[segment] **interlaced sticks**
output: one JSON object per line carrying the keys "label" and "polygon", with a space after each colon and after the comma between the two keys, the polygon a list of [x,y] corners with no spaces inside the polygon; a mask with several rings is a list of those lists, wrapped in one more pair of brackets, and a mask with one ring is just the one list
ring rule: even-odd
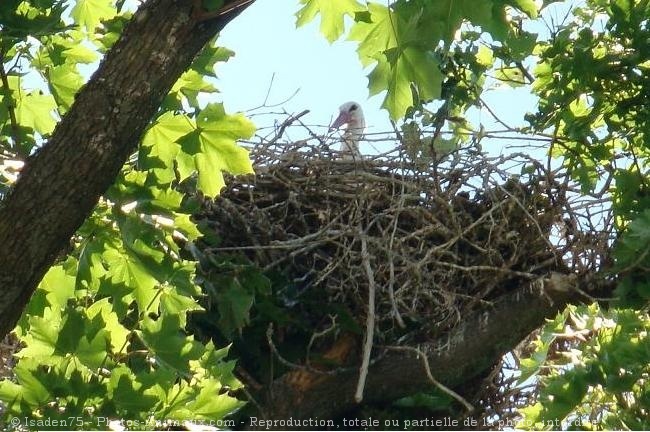
{"label": "interlaced sticks", "polygon": [[[233,179],[217,201],[204,203],[203,217],[212,221],[222,242],[211,253],[238,251],[267,271],[279,271],[299,289],[298,301],[315,293],[325,296],[329,304],[343,305],[361,328],[366,327],[369,308],[369,286],[375,286],[374,344],[416,346],[412,341],[444,332],[470,313],[504,295],[552,272],[575,273],[598,268],[606,257],[611,238],[593,218],[609,218],[608,201],[578,194],[579,188],[562,170],[551,171],[524,153],[490,157],[467,148],[434,165],[410,160],[398,148],[357,161],[343,160],[322,137],[291,143],[272,137],[251,147],[257,175]],[[324,331],[316,323],[332,321],[317,318],[319,311],[298,305],[292,313],[303,314],[306,322],[314,322],[314,334]],[[377,134],[372,137],[376,149],[395,145],[391,138],[382,143]],[[310,352],[318,349],[310,343]]]}

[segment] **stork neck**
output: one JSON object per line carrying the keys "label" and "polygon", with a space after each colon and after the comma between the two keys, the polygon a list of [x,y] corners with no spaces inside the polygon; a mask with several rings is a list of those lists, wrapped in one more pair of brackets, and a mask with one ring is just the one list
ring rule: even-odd
{"label": "stork neck", "polygon": [[346,139],[350,139],[356,141],[357,141],[362,137],[365,127],[365,125],[363,121],[356,120],[349,123],[345,131],[344,136]]}

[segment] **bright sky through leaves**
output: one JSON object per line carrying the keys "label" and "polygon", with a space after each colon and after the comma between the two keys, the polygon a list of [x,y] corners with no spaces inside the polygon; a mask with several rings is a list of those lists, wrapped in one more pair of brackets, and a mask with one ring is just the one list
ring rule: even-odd
{"label": "bright sky through leaves", "polygon": [[[258,0],[222,32],[218,43],[236,52],[235,56],[226,63],[217,67],[218,80],[216,84],[227,111],[248,110],[262,105],[273,78],[267,105],[277,104],[297,93],[282,105],[271,109],[262,109],[258,112],[274,111],[276,115],[252,118],[258,127],[272,126],[275,121],[282,122],[286,117],[281,114],[283,107],[290,113],[298,113],[308,108],[311,113],[301,119],[307,124],[321,126],[314,131],[326,134],[326,128],[342,103],[353,100],[362,104],[369,132],[387,132],[391,130],[387,112],[380,108],[386,93],[382,92],[368,99],[368,75],[375,65],[363,69],[358,59],[356,42],[340,40],[330,45],[320,31],[320,17],[316,18],[306,26],[296,29],[295,13],[302,8],[299,2],[279,2],[272,0]],[[492,107],[499,106],[502,118],[515,124],[521,123],[525,112],[533,110],[535,99],[524,89],[501,89],[486,93],[485,99]],[[478,123],[492,125],[492,119],[487,113],[475,111],[472,121],[478,128]],[[374,150],[368,143],[363,143],[362,152],[373,153],[382,149]],[[304,136],[288,136],[294,140]],[[347,25],[351,24],[351,19],[346,18]],[[254,27],[255,37],[250,33]]]}

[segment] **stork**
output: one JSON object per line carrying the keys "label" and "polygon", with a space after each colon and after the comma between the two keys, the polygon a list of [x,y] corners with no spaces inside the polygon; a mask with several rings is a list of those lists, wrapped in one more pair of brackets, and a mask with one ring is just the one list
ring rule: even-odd
{"label": "stork", "polygon": [[363,135],[365,127],[365,119],[360,105],[355,102],[348,102],[340,106],[339,110],[339,114],[335,121],[331,125],[330,130],[337,129],[346,123],[347,126],[343,135],[343,140],[339,150],[343,153],[343,157],[347,159],[360,159],[361,155],[359,149],[359,141]]}

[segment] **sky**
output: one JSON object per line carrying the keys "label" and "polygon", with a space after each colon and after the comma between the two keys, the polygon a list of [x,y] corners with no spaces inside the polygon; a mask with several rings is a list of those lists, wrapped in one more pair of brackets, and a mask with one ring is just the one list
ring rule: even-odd
{"label": "sky", "polygon": [[[206,100],[223,102],[227,112],[243,112],[253,120],[258,128],[258,135],[265,136],[272,132],[272,128],[286,119],[288,115],[310,110],[301,120],[312,127],[315,133],[326,135],[328,126],[337,115],[339,105],[349,101],[357,101],[363,107],[368,133],[387,132],[392,130],[387,112],[381,108],[385,92],[369,98],[366,75],[372,70],[372,66],[363,70],[356,53],[357,44],[343,39],[330,44],[319,31],[319,17],[307,25],[297,29],[295,25],[295,14],[301,6],[298,0],[257,0],[239,16],[225,27],[218,38],[218,44],[234,51],[236,55],[227,62],[218,64],[216,71],[218,78],[215,84],[221,93],[216,98],[209,96]],[[483,100],[509,125],[523,125],[523,114],[535,111],[536,98],[525,88],[513,89],[501,86],[483,93]],[[502,129],[485,109],[476,109],[468,114],[468,120],[477,128],[482,124],[486,130]],[[545,8],[545,13],[556,19],[565,15],[566,3]],[[284,137],[295,140],[305,138],[307,133],[302,128],[289,128]],[[482,148],[490,153],[499,154],[508,143],[500,140]],[[374,144],[361,143],[361,153],[375,153],[379,151]],[[533,24],[527,30],[542,34],[547,31],[541,23]],[[139,0],[126,0],[130,9],[136,9]]]}
{"label": "sky", "polygon": [[379,109],[381,98],[377,97],[367,101],[367,80],[355,52],[356,44],[352,42],[338,41],[330,45],[318,30],[318,18],[307,26],[296,29],[294,13],[300,8],[297,1],[258,0],[222,31],[218,43],[235,51],[236,55],[227,63],[219,66],[217,70],[222,93],[227,106],[235,110],[246,110],[262,104],[272,78],[273,82],[268,103],[278,103],[298,93],[283,105],[289,110],[301,111],[305,109],[311,110],[309,118],[314,123],[326,124],[342,103],[353,100],[363,103],[367,118],[388,124],[388,116]]}
{"label": "sky", "polygon": [[[362,69],[355,51],[357,44],[340,40],[330,45],[318,30],[318,19],[306,26],[296,30],[294,14],[300,7],[297,1],[258,0],[222,31],[218,43],[235,51],[236,55],[226,63],[217,67],[218,87],[227,110],[246,111],[263,104],[268,91],[267,105],[283,104],[277,107],[257,110],[258,113],[267,111],[297,113],[307,109],[310,113],[301,118],[306,124],[323,126],[323,134],[326,127],[336,115],[341,104],[350,101],[358,101],[364,109],[368,131],[388,130],[390,126],[387,113],[380,109],[382,96],[368,99],[366,72]],[[287,117],[278,114],[253,118],[259,127],[272,125],[274,121],[282,121]]]}
{"label": "sky", "polygon": [[[386,111],[380,108],[384,93],[368,98],[367,80],[366,76],[373,67],[363,70],[356,53],[356,43],[340,40],[330,45],[319,32],[319,18],[297,30],[295,26],[295,14],[301,7],[297,0],[258,0],[222,31],[218,44],[233,50],[237,54],[226,63],[217,65],[218,80],[216,84],[221,93],[220,100],[224,102],[227,111],[243,111],[248,113],[273,112],[267,116],[254,116],[253,120],[259,128],[268,127],[285,119],[284,111],[295,114],[307,109],[311,112],[302,119],[306,124],[322,126],[314,129],[326,133],[326,127],[338,113],[338,107],[348,101],[358,101],[363,108],[367,125],[367,132],[387,132],[392,130]],[[534,111],[536,99],[525,89],[498,88],[485,93],[484,98],[492,108],[499,108],[499,115],[507,122],[513,125],[523,125],[523,113]],[[477,110],[471,114],[470,122],[477,126],[482,123],[487,129],[495,127],[494,119],[484,110]],[[267,104],[280,106],[248,111],[263,104],[268,94]],[[502,144],[492,143],[490,153],[498,153]],[[268,129],[262,129],[259,134],[263,136]],[[289,136],[294,140],[305,136]],[[366,152],[374,152],[366,147]]]}

